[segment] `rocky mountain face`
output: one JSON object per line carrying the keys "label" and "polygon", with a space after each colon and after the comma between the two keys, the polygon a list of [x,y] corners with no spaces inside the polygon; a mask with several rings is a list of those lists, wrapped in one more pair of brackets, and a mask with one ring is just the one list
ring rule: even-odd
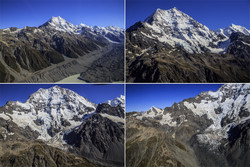
{"label": "rocky mountain face", "polygon": [[165,10],[157,9],[154,14],[150,16],[144,21],[143,25],[149,29],[150,33],[144,32],[145,36],[150,35],[148,36],[161,42],[165,42],[174,47],[177,44],[183,48],[190,53],[199,53],[203,52],[203,47],[211,50],[216,49],[215,45],[222,39],[221,37],[216,35],[214,32],[204,25],[198,22],[189,16],[175,8],[169,10]]}
{"label": "rocky mountain face", "polygon": [[35,166],[42,166],[48,164],[52,164],[52,166],[69,166],[73,165],[89,164],[93,166],[123,166],[124,122],[124,108],[122,103],[113,107],[106,103],[97,105],[89,101],[85,98],[70,90],[57,86],[47,89],[40,89],[29,97],[25,103],[8,101],[6,105],[0,108],[0,129],[1,133],[0,138],[0,147],[2,148],[0,154],[0,165],[9,166],[13,165],[31,164]]}
{"label": "rocky mountain face", "polygon": [[[137,22],[126,30],[126,39],[127,81],[130,82],[249,82],[249,77],[247,73],[250,70],[247,64],[249,64],[249,42],[247,42],[249,38],[249,30],[240,26],[233,25],[223,30],[219,30],[213,31],[204,25],[198,22],[189,16],[175,8],[168,10],[164,10],[158,9],[143,22]],[[235,47],[231,48],[235,43],[231,36],[235,36],[232,34],[236,34],[245,38],[239,38],[237,44],[239,50],[234,52]],[[242,52],[240,56],[238,52]]]}
{"label": "rocky mountain face", "polygon": [[[81,24],[76,26],[68,22],[59,16],[60,17],[52,17],[49,21],[38,27],[27,27],[20,29],[13,27],[0,30],[0,67],[1,65],[0,78],[0,82],[27,82],[27,78],[28,78],[45,69],[53,69],[55,70],[49,73],[58,73],[58,75],[64,75],[60,78],[56,78],[57,82],[64,77],[82,72],[75,69],[73,72],[66,68],[66,66],[80,64],[78,65],[87,66],[80,61],[88,61],[87,67],[90,67],[92,62],[89,62],[89,59],[95,59],[93,61],[98,59],[107,52],[103,51],[109,46],[118,45],[122,45],[124,37],[124,33],[123,29],[111,26],[107,27],[92,27]],[[56,69],[62,66],[64,69],[64,73],[60,74]],[[92,56],[91,53],[101,54],[99,57]],[[47,81],[48,75],[40,80]],[[31,82],[36,82],[36,78]],[[123,59],[119,60],[123,63]],[[80,67],[79,70],[83,70]],[[41,75],[46,75],[42,73]]]}
{"label": "rocky mountain face", "polygon": [[107,104],[99,104],[96,110],[96,114],[87,120],[82,123],[81,126],[76,128],[72,131],[64,136],[65,141],[70,145],[72,145],[71,151],[82,155],[87,158],[92,159],[99,163],[103,165],[108,165],[112,164],[115,166],[124,166],[124,130],[123,132],[124,126],[124,110],[121,106],[116,107],[112,107]]}
{"label": "rocky mountain face", "polygon": [[186,99],[179,103],[176,103],[171,106],[164,109],[153,107],[146,112],[136,112],[128,113],[126,119],[126,138],[127,166],[159,166],[162,164],[168,164],[165,166],[247,166],[249,163],[249,140],[250,106],[249,102],[250,94],[250,84],[225,84],[217,92],[204,92],[193,98]]}
{"label": "rocky mountain face", "polygon": [[95,167],[97,166],[86,159],[85,159],[81,157],[53,147],[47,145],[43,142],[35,141],[36,142],[24,141],[17,141],[19,142],[13,141],[15,142],[9,142],[8,144],[4,145],[1,146],[2,149],[7,149],[11,148],[11,153],[6,153],[1,156],[0,161],[0,165],[3,166],[9,167],[14,166],[25,166],[44,167],[49,166],[53,167],[78,166],[84,166]]}

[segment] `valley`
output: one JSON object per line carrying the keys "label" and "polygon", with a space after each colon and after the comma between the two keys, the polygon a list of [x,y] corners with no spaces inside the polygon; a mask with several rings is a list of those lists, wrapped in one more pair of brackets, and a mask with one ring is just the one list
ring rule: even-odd
{"label": "valley", "polygon": [[[56,82],[75,74],[83,73],[88,70],[93,71],[91,76],[97,78],[103,75],[98,74],[103,70],[107,71],[105,76],[97,80],[100,82],[123,81],[123,72],[124,56],[123,46],[124,42],[124,30],[120,28],[111,26],[103,27],[93,26],[93,27],[82,24],[74,25],[68,22],[59,16],[57,17],[53,17],[39,27],[25,27],[20,29],[13,27],[0,30],[0,64],[1,68],[0,75],[0,82]],[[102,67],[103,62],[98,59],[107,59],[107,54],[109,56],[107,63]],[[109,71],[120,71],[114,76],[109,76],[113,73]],[[99,69],[93,69],[93,63],[97,66],[99,66]],[[84,79],[88,82],[94,82],[93,79]],[[114,55],[113,49],[117,50]],[[113,68],[109,69],[111,65]]]}
{"label": "valley", "polygon": [[25,79],[17,80],[17,82],[32,82],[30,83],[39,82],[56,82],[65,78],[69,76],[77,74],[87,70],[89,68],[90,68],[93,62],[99,59],[104,55],[102,54],[106,54],[111,51],[112,47],[113,46],[107,46],[87,54],[82,57],[70,59],[71,58],[66,59],[62,62],[57,64],[54,64],[46,68],[31,74],[30,75],[25,77]]}

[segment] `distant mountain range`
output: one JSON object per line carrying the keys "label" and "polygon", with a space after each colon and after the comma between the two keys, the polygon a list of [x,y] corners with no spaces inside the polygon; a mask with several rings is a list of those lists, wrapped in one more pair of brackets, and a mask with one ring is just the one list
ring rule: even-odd
{"label": "distant mountain range", "polygon": [[37,28],[41,28],[44,27],[47,29],[53,29],[58,31],[65,32],[73,34],[78,34],[88,36],[91,38],[97,39],[100,40],[100,39],[115,43],[118,42],[123,42],[124,38],[124,30],[121,28],[116,27],[112,26],[105,27],[93,26],[88,26],[84,24],[74,25],[68,22],[64,19],[59,16],[57,17],[53,17],[45,23]]}
{"label": "distant mountain range", "polygon": [[[0,64],[0,82],[53,82],[61,80],[69,76],[87,71],[88,70],[93,73],[92,64],[96,64],[100,67],[93,70],[97,74],[104,69],[107,71],[103,77],[98,80],[98,82],[106,82],[119,81],[123,80],[123,71],[121,75],[121,66],[123,66],[123,50],[124,30],[121,28],[111,26],[105,27],[101,27],[95,26],[93,27],[82,24],[74,25],[68,22],[59,16],[57,17],[53,17],[39,27],[27,27],[19,29],[14,27],[0,30],[0,51],[1,55]],[[97,62],[101,58],[105,60],[108,59],[110,64],[101,64]],[[109,71],[113,71],[117,71],[116,74],[111,76]],[[91,82],[91,79],[82,77],[82,79]],[[112,50],[112,54],[117,56],[108,56]],[[119,57],[119,61],[117,63],[117,57]],[[113,65],[114,69],[109,66]]]}
{"label": "distant mountain range", "polygon": [[248,65],[250,61],[250,31],[243,27],[233,24],[226,28],[213,31],[204,25],[198,22],[191,17],[176,8],[173,8],[169,10],[164,10],[158,9],[143,22],[138,22],[126,30],[126,38],[127,80],[129,82],[249,82],[250,80],[248,73],[250,70]]}
{"label": "distant mountain range", "polygon": [[126,120],[126,163],[128,167],[137,166],[185,166],[189,167],[202,166],[248,166],[250,155],[249,145],[250,129],[250,84],[225,84],[215,92],[211,91],[206,92],[202,92],[197,96],[186,99],[178,103],[174,103],[171,107],[167,107],[163,109],[152,107],[146,112],[135,112],[127,113]]}
{"label": "distant mountain range", "polygon": [[[94,166],[96,165],[111,166],[123,166],[124,154],[124,107],[124,96],[115,99],[116,103],[112,103],[112,106],[106,103],[96,104],[91,102],[87,99],[72,91],[58,86],[55,86],[48,89],[40,89],[29,97],[25,103],[9,101],[0,110],[0,166],[31,166],[35,164],[39,166],[50,163],[63,166],[72,166],[83,163]],[[56,150],[57,154],[60,154],[62,160],[57,159],[52,150]],[[52,152],[52,154],[46,154],[46,152]],[[11,151],[9,146],[12,146]]]}

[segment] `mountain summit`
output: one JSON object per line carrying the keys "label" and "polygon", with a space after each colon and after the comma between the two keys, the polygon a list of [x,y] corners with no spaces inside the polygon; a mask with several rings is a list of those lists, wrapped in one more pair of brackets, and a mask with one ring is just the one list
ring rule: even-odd
{"label": "mountain summit", "polygon": [[46,25],[54,28],[59,31],[68,32],[69,32],[73,33],[77,31],[77,28],[72,24],[68,22],[64,19],[61,17],[60,16],[56,17],[54,17],[54,16],[50,19],[44,24],[42,25]]}
{"label": "mountain summit", "polygon": [[60,23],[61,22],[65,22],[67,21],[60,16],[54,17],[56,16],[52,16],[52,17],[48,22]]}
{"label": "mountain summit", "polygon": [[157,37],[160,42],[165,42],[173,46],[178,45],[182,47],[190,53],[199,53],[204,52],[204,48],[208,48],[211,52],[219,52],[223,51],[212,46],[217,44],[220,39],[214,32],[204,25],[198,22],[188,15],[179,10],[176,7],[171,9],[167,10],[158,9],[150,16],[144,21],[145,25],[149,30],[153,38]]}
{"label": "mountain summit", "polygon": [[158,9],[143,22],[143,24],[147,30],[147,32],[140,32],[145,36],[152,39],[156,39],[160,42],[164,42],[167,43],[173,47],[180,46],[190,53],[202,53],[205,51],[209,51],[215,53],[219,53],[225,51],[225,48],[217,47],[219,43],[228,40],[229,36],[232,32],[244,32],[247,36],[249,32],[246,28],[233,25],[230,27],[231,31],[227,30],[226,36],[220,36],[220,34],[216,33],[208,28],[208,27],[198,22],[193,18],[174,7],[174,8],[167,10]]}
{"label": "mountain summit", "polygon": [[179,18],[183,17],[183,16],[187,18],[191,18],[189,16],[179,10],[175,7],[173,8],[168,10],[164,10],[159,8],[150,16],[147,18],[146,18],[144,22],[149,22],[147,23],[152,24],[153,22],[157,24],[158,23],[163,24],[164,22],[166,23],[165,26],[167,23],[171,23],[171,22],[179,20]]}

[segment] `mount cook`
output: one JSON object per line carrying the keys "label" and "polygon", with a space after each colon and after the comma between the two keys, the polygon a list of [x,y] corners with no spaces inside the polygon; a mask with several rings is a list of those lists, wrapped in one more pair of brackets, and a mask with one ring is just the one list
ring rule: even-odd
{"label": "mount cook", "polygon": [[152,15],[146,18],[144,22],[137,22],[126,30],[126,43],[127,77],[127,82],[249,82],[250,79],[248,74],[250,57],[250,46],[249,39],[250,31],[243,27],[233,24],[226,28],[213,31],[204,25],[198,22],[194,19],[176,8],[173,8],[168,10],[157,9]]}
{"label": "mount cook", "polygon": [[[106,103],[99,104],[95,104],[71,90],[62,88],[57,86],[47,89],[40,89],[29,97],[25,103],[9,101],[4,106],[0,108],[0,151],[0,165],[6,166],[15,165],[21,166],[25,164],[29,166],[40,166],[44,164],[54,164],[51,166],[69,166],[79,164],[86,164],[94,166],[123,166],[124,140],[124,108],[122,107],[124,102],[124,96],[115,99],[116,103],[112,106]],[[54,152],[61,154],[63,160],[58,159],[54,156]],[[53,152],[53,154],[46,155],[46,152]]]}

